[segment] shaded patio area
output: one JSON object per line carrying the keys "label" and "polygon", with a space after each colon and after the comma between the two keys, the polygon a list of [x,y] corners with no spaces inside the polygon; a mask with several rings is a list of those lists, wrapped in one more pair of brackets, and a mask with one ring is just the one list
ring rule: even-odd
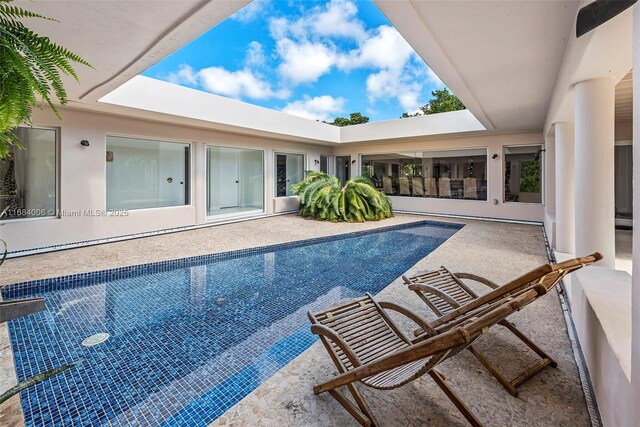
{"label": "shaded patio area", "polygon": [[[468,271],[501,283],[548,261],[541,226],[399,215],[390,220],[363,224],[335,224],[310,222],[293,215],[287,215],[172,234],[9,260],[2,267],[2,284],[190,256],[259,246],[430,219],[447,222],[466,223],[465,227],[408,271],[408,275],[444,265],[454,271]],[[548,368],[522,386],[517,398],[512,397],[490,376],[470,353],[464,352],[441,366],[449,383],[485,425],[590,425],[590,419],[571,344],[557,294],[553,292],[511,318],[518,327],[555,358],[558,369]],[[355,421],[329,395],[313,396],[312,386],[330,378],[335,370],[321,345],[316,343],[212,424],[215,425],[356,425]],[[386,392],[374,391],[361,387],[373,411],[383,425],[466,425],[464,419],[431,380],[426,376],[397,390]],[[478,345],[511,376],[537,358],[529,351],[510,334],[497,327],[478,341]],[[396,279],[376,297],[398,302],[425,316],[429,315],[426,307]],[[0,384],[0,393],[15,379],[5,325],[0,325],[1,371],[4,382]],[[4,425],[22,425],[18,398],[0,408],[0,422]]]}

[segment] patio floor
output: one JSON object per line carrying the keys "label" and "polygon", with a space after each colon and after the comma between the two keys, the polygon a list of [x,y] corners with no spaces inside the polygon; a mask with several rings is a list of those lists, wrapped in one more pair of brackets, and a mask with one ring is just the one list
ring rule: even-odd
{"label": "patio floor", "polygon": [[[548,368],[521,387],[518,399],[509,395],[467,351],[444,363],[441,369],[451,386],[486,425],[590,425],[589,417],[577,369],[557,295],[553,293],[513,316],[514,323],[554,356],[559,365],[557,369]],[[311,222],[290,215],[269,218],[141,239],[8,260],[1,268],[0,285],[21,281],[97,270],[324,236],[423,220],[424,216],[398,215],[394,219],[364,224],[335,224]],[[335,371],[320,344],[316,343],[216,421],[212,425],[274,425],[356,425],[355,421],[329,395],[313,396],[312,386],[331,377]],[[461,222],[467,225],[408,272],[410,274],[444,264],[454,271],[469,271],[501,283],[547,261],[541,226],[433,218],[438,221]],[[394,391],[384,392],[361,388],[382,425],[466,425],[462,416],[427,376]],[[495,327],[490,334],[479,340],[479,346],[511,375],[537,358],[507,334]],[[5,324],[0,325],[0,393],[16,382]],[[426,316],[426,307],[397,280],[381,292],[377,298],[399,302]],[[0,425],[23,425],[18,398],[0,407]]]}

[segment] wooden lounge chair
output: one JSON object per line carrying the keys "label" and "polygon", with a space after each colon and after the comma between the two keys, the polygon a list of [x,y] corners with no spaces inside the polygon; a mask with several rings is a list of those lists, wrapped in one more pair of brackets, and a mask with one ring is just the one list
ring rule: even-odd
{"label": "wooden lounge chair", "polygon": [[398,183],[399,181],[399,195],[404,196],[409,196],[411,195],[409,178],[405,177],[400,177]]}
{"label": "wooden lounge chair", "polygon": [[439,180],[438,185],[439,189],[438,191],[439,197],[450,198],[452,197],[451,185],[451,181],[450,178],[446,177],[441,177]]}
{"label": "wooden lounge chair", "polygon": [[[446,383],[444,376],[435,369],[439,364],[455,355],[469,346],[492,326],[505,320],[509,315],[525,306],[546,292],[546,286],[536,285],[514,296],[503,299],[501,304],[494,305],[480,315],[469,318],[462,324],[442,332],[435,331],[426,321],[399,305],[388,302],[375,302],[369,293],[362,298],[324,312],[313,314],[308,312],[312,333],[318,335],[340,374],[328,381],[312,388],[315,394],[329,392],[362,426],[375,426],[380,425],[369,407],[356,387],[356,382],[381,390],[395,389],[426,374],[430,376],[458,409],[471,425],[478,426],[482,424]],[[389,317],[385,310],[395,311],[412,320],[427,332],[420,337],[410,340]],[[353,402],[338,389],[343,386],[352,396]]]}
{"label": "wooden lounge chair", "polygon": [[[404,283],[421,298],[439,318],[429,323],[430,327],[439,332],[445,331],[463,323],[470,318],[482,313],[490,307],[517,293],[536,285],[542,285],[548,290],[552,289],[568,274],[582,267],[602,259],[602,254],[595,253],[586,257],[569,260],[555,265],[545,264],[501,286],[485,278],[469,273],[452,273],[444,267],[437,270],[418,275],[410,278],[403,276]],[[504,319],[500,324],[511,332],[542,359],[523,371],[513,379],[509,379],[482,353],[474,346],[469,347],[470,351],[503,386],[512,396],[517,396],[517,387],[548,366],[556,367],[557,363],[510,322]],[[493,290],[479,297],[462,279],[470,279],[484,284]],[[424,330],[417,330],[415,334],[420,335]]]}
{"label": "wooden lounge chair", "polygon": [[416,196],[420,197],[424,196],[423,182],[422,177],[412,177],[411,184],[413,196]]}
{"label": "wooden lounge chair", "polygon": [[477,187],[477,182],[476,178],[468,177],[469,178],[464,178],[463,182],[464,188],[464,198],[467,199],[476,199],[478,198]]}
{"label": "wooden lounge chair", "polygon": [[383,190],[386,195],[393,195],[393,187],[392,178],[390,177],[384,177],[383,180]]}
{"label": "wooden lounge chair", "polygon": [[436,180],[435,178],[431,178],[425,177],[424,180],[424,190],[425,196],[432,197],[437,197],[438,195]]}

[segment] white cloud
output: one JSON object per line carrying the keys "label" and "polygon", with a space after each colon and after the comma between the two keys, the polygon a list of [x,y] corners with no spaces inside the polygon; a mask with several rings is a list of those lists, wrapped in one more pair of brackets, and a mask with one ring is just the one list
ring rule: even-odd
{"label": "white cloud", "polygon": [[270,21],[270,33],[277,40],[286,37],[302,40],[317,40],[324,37],[329,38],[343,38],[361,41],[368,37],[363,22],[357,19],[357,6],[353,1],[343,0],[333,0],[322,6],[317,6],[304,12],[304,16],[291,21],[285,18],[275,18]]}
{"label": "white cloud", "polygon": [[248,46],[245,60],[245,65],[252,67],[260,67],[264,66],[265,62],[265,56],[262,44],[256,41],[252,41]]}
{"label": "white cloud", "polygon": [[420,105],[419,98],[423,86],[409,77],[403,75],[403,70],[391,70],[387,69],[369,75],[366,82],[368,98],[371,102],[380,99],[396,98],[405,111],[417,110]]}
{"label": "white cloud", "polygon": [[279,66],[279,70],[280,74],[294,84],[313,82],[317,81],[319,77],[329,72],[336,61],[337,55],[333,49],[323,44],[308,42],[297,43],[287,38],[284,38],[277,41],[277,51],[283,61]]}
{"label": "white cloud", "polygon": [[263,13],[269,4],[270,0],[253,0],[253,1],[231,16],[231,20],[232,19],[245,23],[251,22],[262,13]]}
{"label": "white cloud", "polygon": [[325,36],[351,38],[357,40],[364,40],[367,35],[362,22],[356,18],[358,9],[354,3],[350,1],[340,0],[333,0],[327,5],[327,9],[323,11],[317,11],[306,18],[310,27],[315,34]]}
{"label": "white cloud", "polygon": [[283,17],[271,19],[269,27],[271,35],[276,42],[276,50],[282,61],[279,70],[280,74],[293,84],[316,82],[322,75],[329,73],[338,60],[337,48],[334,43],[334,39],[345,39],[352,40],[359,44],[366,39],[367,33],[362,22],[356,18],[357,8],[354,2],[346,0],[333,0],[323,6],[317,6],[308,11],[301,17],[295,20],[289,20]]}
{"label": "white cloud", "polygon": [[372,67],[382,69],[402,69],[415,53],[411,47],[393,27],[384,25],[376,28],[376,35],[365,40],[358,49],[353,50],[346,55],[341,56],[338,62],[339,67],[346,70],[363,67]]}
{"label": "white cloud", "polygon": [[254,74],[251,70],[247,69],[235,71],[229,71],[222,67],[210,67],[202,69],[198,71],[187,65],[183,65],[178,72],[173,73],[169,75],[168,80],[174,83],[200,87],[206,91],[233,98],[239,98],[264,99],[275,98],[284,99],[290,96],[289,90],[280,90],[276,91],[272,89],[271,84],[258,74]]}
{"label": "white cloud", "polygon": [[282,110],[283,112],[308,119],[326,121],[333,119],[338,114],[342,112],[345,100],[342,97],[334,98],[328,95],[312,97],[305,96],[303,100],[297,100],[286,105]]}
{"label": "white cloud", "polygon": [[185,84],[189,86],[197,86],[197,73],[190,65],[182,64],[177,72],[173,72],[168,75],[166,80],[172,83],[179,84]]}

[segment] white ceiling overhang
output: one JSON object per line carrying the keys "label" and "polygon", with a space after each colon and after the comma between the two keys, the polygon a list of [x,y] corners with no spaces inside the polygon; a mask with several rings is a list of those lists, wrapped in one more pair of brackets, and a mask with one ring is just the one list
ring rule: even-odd
{"label": "white ceiling overhang", "polygon": [[373,0],[396,28],[447,86],[454,92],[487,129],[503,131],[518,130],[538,130],[542,128],[572,27],[579,5],[576,1],[476,1],[470,0],[448,1],[392,0]]}

